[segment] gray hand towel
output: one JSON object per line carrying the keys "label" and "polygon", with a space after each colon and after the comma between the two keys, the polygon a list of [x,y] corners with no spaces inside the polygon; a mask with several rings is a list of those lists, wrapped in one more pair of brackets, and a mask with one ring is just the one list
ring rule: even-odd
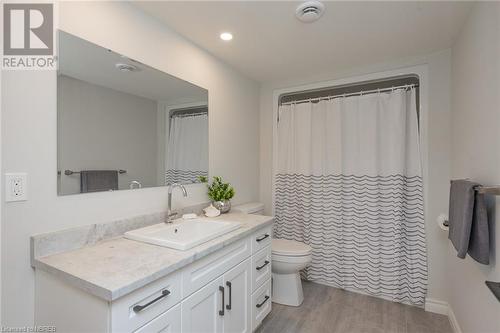
{"label": "gray hand towel", "polygon": [[93,192],[114,190],[118,190],[118,170],[87,170],[80,172],[80,189],[81,193]]}
{"label": "gray hand towel", "polygon": [[450,193],[449,216],[449,238],[457,251],[457,256],[464,259],[468,252],[476,260],[481,263],[489,263],[489,234],[488,223],[485,204],[483,195],[476,193],[475,188],[481,184],[463,180],[455,180],[451,182]]}
{"label": "gray hand towel", "polygon": [[468,254],[479,263],[488,265],[490,256],[489,231],[488,218],[486,204],[484,196],[476,191],[472,224],[468,250]]}

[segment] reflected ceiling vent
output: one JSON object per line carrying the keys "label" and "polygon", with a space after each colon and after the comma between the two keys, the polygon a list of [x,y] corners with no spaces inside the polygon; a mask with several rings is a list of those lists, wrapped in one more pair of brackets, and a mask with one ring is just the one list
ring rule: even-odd
{"label": "reflected ceiling vent", "polygon": [[134,65],[123,63],[116,63],[115,66],[117,69],[123,72],[135,72],[140,71],[140,68]]}
{"label": "reflected ceiling vent", "polygon": [[323,14],[325,9],[324,4],[319,1],[307,1],[297,7],[296,12],[296,17],[301,21],[306,23],[310,23],[315,21],[319,19]]}

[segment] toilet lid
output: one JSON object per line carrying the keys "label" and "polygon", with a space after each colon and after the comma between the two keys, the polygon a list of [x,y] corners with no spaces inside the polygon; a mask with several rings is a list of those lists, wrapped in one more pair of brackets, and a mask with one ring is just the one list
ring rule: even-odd
{"label": "toilet lid", "polygon": [[301,256],[308,255],[312,252],[312,248],[308,245],[300,242],[290,240],[280,239],[272,239],[272,254],[291,256]]}

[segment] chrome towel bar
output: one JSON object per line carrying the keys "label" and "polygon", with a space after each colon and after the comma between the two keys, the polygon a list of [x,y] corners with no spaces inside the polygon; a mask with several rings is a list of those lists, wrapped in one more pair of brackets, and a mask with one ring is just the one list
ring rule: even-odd
{"label": "chrome towel bar", "polygon": [[496,195],[500,195],[500,186],[478,186],[476,189],[477,192],[483,194]]}
{"label": "chrome towel bar", "polygon": [[[475,191],[482,194],[495,195],[500,195],[500,185],[490,186],[479,185],[475,187]],[[465,180],[469,180],[467,177]]]}
{"label": "chrome towel bar", "polygon": [[[64,174],[68,176],[71,175],[75,174],[79,174],[81,171],[74,171],[70,170],[66,170],[65,169]],[[120,174],[124,174],[128,172],[125,170],[118,170],[116,171]],[[58,175],[61,175],[61,171],[58,171]]]}

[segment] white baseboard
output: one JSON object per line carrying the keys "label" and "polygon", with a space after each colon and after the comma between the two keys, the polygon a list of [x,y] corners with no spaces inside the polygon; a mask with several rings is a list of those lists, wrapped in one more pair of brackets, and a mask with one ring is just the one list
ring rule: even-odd
{"label": "white baseboard", "polygon": [[442,301],[433,299],[426,299],[425,306],[425,311],[445,315],[447,315],[450,323],[454,332],[455,333],[463,333],[459,325],[454,313],[452,309],[447,302]]}
{"label": "white baseboard", "polygon": [[447,302],[442,301],[434,299],[427,298],[425,302],[425,311],[444,315],[448,315],[449,313],[449,306]]}
{"label": "white baseboard", "polygon": [[451,307],[448,307],[449,310],[448,315],[451,326],[455,333],[462,333],[462,331],[460,327],[453,311]]}

